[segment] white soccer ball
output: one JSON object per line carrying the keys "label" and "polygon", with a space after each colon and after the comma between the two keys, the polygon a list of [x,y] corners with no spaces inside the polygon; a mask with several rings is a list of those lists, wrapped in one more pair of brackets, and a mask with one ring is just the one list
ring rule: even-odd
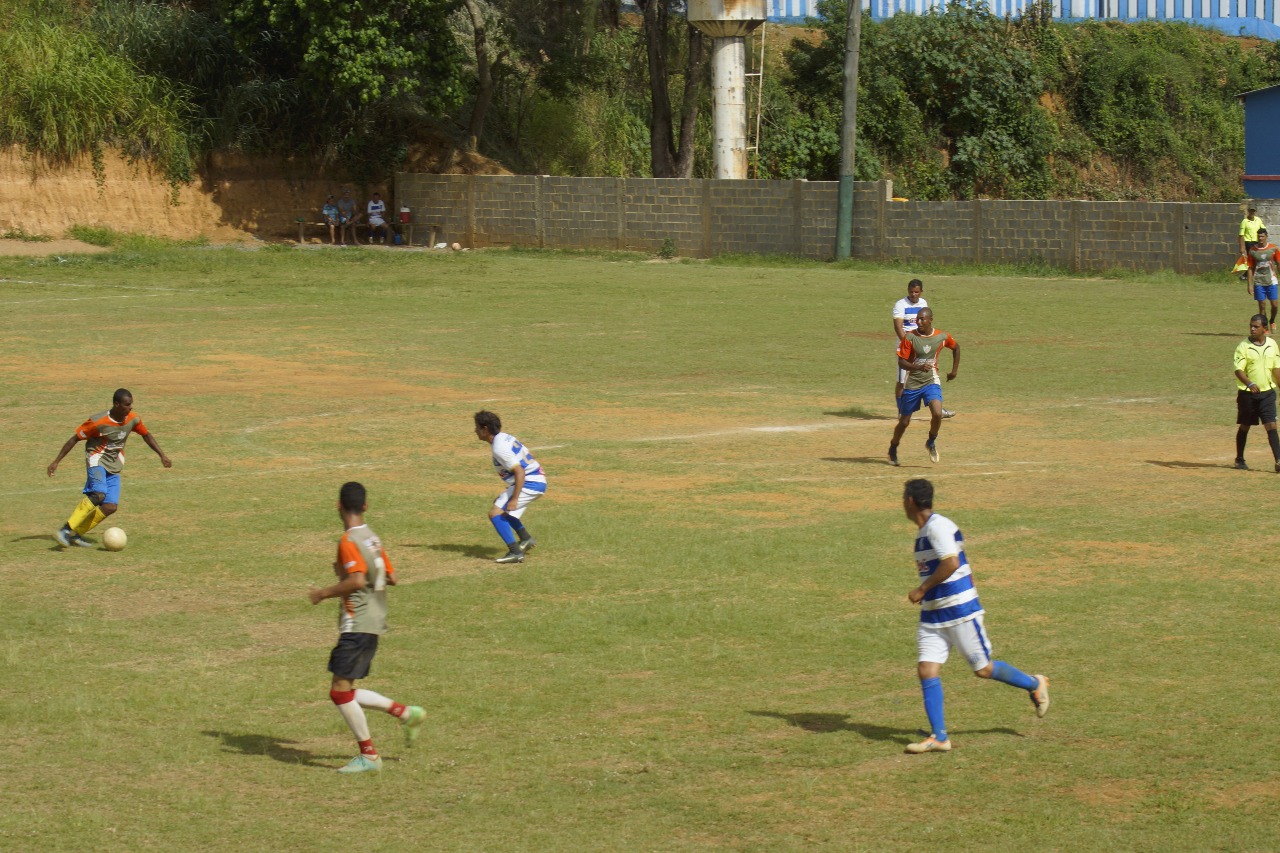
{"label": "white soccer ball", "polygon": [[454,251],[461,251],[461,246],[459,242],[453,242],[450,248]]}
{"label": "white soccer ball", "polygon": [[121,529],[117,527],[111,527],[104,531],[103,536],[103,544],[106,549],[110,551],[121,551],[126,547],[127,539],[126,533]]}

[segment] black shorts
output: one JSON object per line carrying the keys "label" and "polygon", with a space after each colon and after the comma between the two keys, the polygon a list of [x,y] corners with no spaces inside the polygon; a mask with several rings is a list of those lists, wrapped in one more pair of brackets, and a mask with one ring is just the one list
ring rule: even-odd
{"label": "black shorts", "polygon": [[328,670],[336,676],[350,680],[364,679],[369,673],[371,664],[378,647],[379,635],[364,633],[341,633],[337,644],[331,652],[329,660]]}
{"label": "black shorts", "polygon": [[1251,426],[1260,423],[1264,424],[1275,423],[1277,419],[1276,398],[1275,388],[1255,394],[1244,390],[1238,390],[1237,399],[1237,424]]}

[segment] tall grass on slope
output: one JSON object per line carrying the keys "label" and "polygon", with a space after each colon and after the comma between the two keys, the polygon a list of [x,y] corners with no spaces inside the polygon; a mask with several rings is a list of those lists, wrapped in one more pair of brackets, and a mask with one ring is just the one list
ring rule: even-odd
{"label": "tall grass on slope", "polygon": [[127,60],[114,54],[88,33],[42,21],[23,19],[0,31],[0,66],[21,71],[0,76],[0,144],[16,144],[56,162],[66,162],[85,154],[91,155],[100,184],[104,179],[102,151],[109,146],[118,148],[133,160],[149,160],[159,167],[174,186],[192,179],[195,122],[185,94],[162,80],[141,73]]}

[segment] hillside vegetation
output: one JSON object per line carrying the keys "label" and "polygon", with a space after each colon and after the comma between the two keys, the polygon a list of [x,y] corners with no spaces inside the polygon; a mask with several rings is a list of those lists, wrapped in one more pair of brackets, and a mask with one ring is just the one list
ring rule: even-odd
{"label": "hillside vegetation", "polygon": [[[442,131],[523,173],[634,176],[650,175],[651,54],[641,20],[619,14],[617,1],[355,0],[339,6],[318,0],[17,0],[0,19],[0,63],[23,72],[0,76],[0,144],[16,144],[57,162],[112,147],[157,164],[176,185],[191,179],[203,154],[217,150],[310,157],[341,166],[356,179],[383,179],[402,163],[412,142]],[[1243,112],[1236,95],[1280,81],[1280,51],[1174,22],[1057,24],[1044,12],[1008,22],[979,5],[957,3],[942,13],[862,22],[857,169],[859,179],[891,178],[899,195],[930,199],[982,197],[1237,200],[1243,164]],[[838,174],[845,1],[824,0],[819,21],[769,53],[762,96],[758,177],[830,180]],[[690,39],[684,19],[672,14],[662,41],[672,102],[683,100]],[[697,73],[694,175],[707,176],[711,168],[710,95],[705,61]]]}

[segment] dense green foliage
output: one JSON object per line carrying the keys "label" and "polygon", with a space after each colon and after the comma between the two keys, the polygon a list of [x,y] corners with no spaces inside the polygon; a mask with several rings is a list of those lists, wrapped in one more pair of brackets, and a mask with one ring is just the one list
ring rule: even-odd
{"label": "dense green foliage", "polygon": [[[111,146],[158,163],[175,182],[190,179],[196,155],[216,148],[307,156],[339,164],[354,177],[385,177],[402,161],[411,144],[441,129],[462,140],[474,102],[489,112],[478,141],[480,150],[518,172],[581,175],[649,175],[651,97],[644,28],[608,0],[481,0],[493,101],[477,94],[476,19],[459,11],[462,0],[356,0],[338,5],[318,0],[19,0],[0,20],[0,63],[26,71],[0,79],[0,144],[15,143],[63,160]],[[963,0],[941,12],[862,22],[857,174],[860,179],[891,178],[898,194],[917,198],[1056,197],[1227,200],[1238,198],[1243,158],[1242,108],[1235,95],[1280,81],[1280,48],[1258,47],[1177,22],[1055,24],[1044,7],[1015,22],[994,16],[981,2]],[[775,42],[763,81],[756,176],[826,180],[837,177],[846,0],[823,0],[816,31],[780,50]],[[672,102],[682,99],[689,30],[683,18],[673,13],[664,35]],[[697,124],[695,174],[706,177],[712,169],[710,91],[704,85]]]}

